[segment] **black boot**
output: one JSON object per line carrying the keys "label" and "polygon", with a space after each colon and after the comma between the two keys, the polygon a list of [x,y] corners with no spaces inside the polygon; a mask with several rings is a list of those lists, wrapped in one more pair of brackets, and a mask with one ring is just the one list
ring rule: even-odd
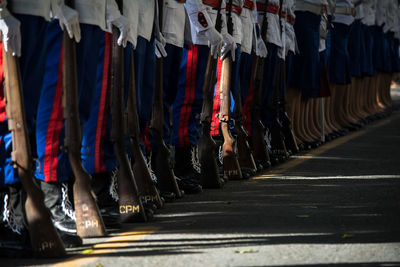
{"label": "black boot", "polygon": [[0,257],[29,257],[33,256],[33,251],[31,245],[28,231],[26,226],[26,222],[24,213],[21,186],[19,185],[13,185],[3,189],[0,193]]}
{"label": "black boot", "polygon": [[195,169],[193,162],[192,151],[192,147],[175,147],[175,165],[174,172],[177,177],[177,182],[180,189],[189,194],[193,194],[202,192],[202,188],[200,184],[200,174],[199,170]]}
{"label": "black boot", "polygon": [[120,216],[118,208],[118,201],[113,198],[112,193],[112,173],[108,172],[99,173],[92,175],[92,188],[97,198],[97,203],[106,228],[121,228],[120,220]]}
{"label": "black boot", "polygon": [[57,183],[52,182],[48,183],[44,182],[40,182],[40,187],[44,194],[44,202],[46,207],[50,210],[52,218],[53,223],[61,238],[66,248],[70,248],[80,246],[82,245],[82,239],[76,235],[76,224],[75,213],[69,200],[68,195],[68,185],[65,183]]}

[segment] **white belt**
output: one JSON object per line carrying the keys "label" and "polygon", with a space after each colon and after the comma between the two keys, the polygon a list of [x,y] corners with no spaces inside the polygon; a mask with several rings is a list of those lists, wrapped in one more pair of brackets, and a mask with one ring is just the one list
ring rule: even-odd
{"label": "white belt", "polygon": [[318,15],[321,15],[323,10],[323,5],[309,3],[307,2],[300,2],[296,3],[296,11],[308,11]]}
{"label": "white belt", "polygon": [[355,15],[355,9],[352,7],[346,7],[339,6],[335,7],[335,12],[336,14],[349,15],[354,17]]}

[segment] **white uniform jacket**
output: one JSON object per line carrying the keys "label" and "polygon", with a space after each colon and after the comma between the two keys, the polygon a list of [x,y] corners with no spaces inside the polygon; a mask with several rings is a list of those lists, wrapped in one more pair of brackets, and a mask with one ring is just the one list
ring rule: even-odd
{"label": "white uniform jacket", "polygon": [[[336,6],[335,11],[334,18],[333,22],[340,23],[347,25],[349,25],[353,23],[354,21],[354,7],[353,0],[336,0]],[[343,8],[352,9],[353,11],[353,15],[344,13],[345,12],[339,12],[338,10]]]}
{"label": "white uniform jacket", "polygon": [[386,20],[383,29],[385,33],[389,31],[394,32],[398,25],[396,24],[398,23],[397,19],[398,7],[399,5],[397,1],[390,1],[386,9]]}
{"label": "white uniform jacket", "polygon": [[[240,16],[243,11],[243,5],[244,1],[242,0],[232,0],[232,4],[233,6],[231,14],[232,14],[233,30],[232,36],[237,44],[241,44],[242,42],[243,35],[242,26],[242,22]],[[229,3],[229,0],[226,0],[227,3]]]}
{"label": "white uniform jacket", "polygon": [[254,31],[254,24],[257,23],[257,18],[255,15],[256,4],[255,0],[247,0],[249,3],[249,5],[253,5],[253,9],[244,6],[240,18],[241,16],[242,37],[241,48],[241,52],[244,53],[251,54],[253,45]]}
{"label": "white uniform jacket", "polygon": [[[208,45],[208,40],[205,35],[204,31],[211,27],[214,27],[216,22],[218,11],[215,7],[209,5],[205,5],[202,1],[194,0],[189,0],[185,2],[185,7],[190,20],[191,36],[192,43],[198,45]],[[222,25],[221,34],[227,33],[226,22],[226,16],[224,11],[221,14],[222,21]],[[225,0],[222,0],[221,10],[225,10],[226,6],[225,4]]]}
{"label": "white uniform jacket", "polygon": [[137,0],[133,0],[135,1],[123,1],[123,15],[128,18],[130,23],[131,29],[129,33],[128,40],[131,44],[132,43],[134,48],[136,47],[137,41],[138,30],[139,14],[139,4]]}
{"label": "white uniform jacket", "polygon": [[163,11],[162,33],[167,43],[171,44],[178,47],[183,47],[184,43],[184,35],[185,31],[186,15],[185,8],[184,4],[179,2],[175,0],[164,0]]}
{"label": "white uniform jacket", "polygon": [[390,0],[378,0],[376,4],[375,23],[378,26],[382,26],[386,21],[386,10],[388,6]]}
{"label": "white uniform jacket", "polygon": [[269,12],[266,12],[260,8],[260,4],[264,6],[265,6],[265,1],[263,0],[257,0],[257,5],[258,5],[257,9],[258,15],[257,22],[258,20],[261,24],[265,15],[266,17],[267,15],[268,25],[266,40],[269,44],[270,43],[277,45],[278,47],[282,47],[281,32],[279,22],[279,0],[269,0],[268,7]]}
{"label": "white uniform jacket", "polygon": [[51,4],[56,4],[57,0],[2,0],[0,4],[0,17],[3,17],[8,14],[7,9],[13,13],[18,14],[37,16],[45,18],[48,22],[50,19]]}
{"label": "white uniform jacket", "polygon": [[368,26],[371,26],[375,25],[375,20],[376,11],[375,13],[376,0],[366,0],[362,2],[360,6],[362,7],[364,16],[362,19],[362,23]]}
{"label": "white uniform jacket", "polygon": [[154,21],[156,13],[155,8],[155,0],[134,0],[139,2],[139,13],[138,32],[138,36],[142,37],[148,41],[151,39],[153,30]]}
{"label": "white uniform jacket", "polygon": [[286,54],[290,51],[294,53],[296,53],[298,49],[297,48],[297,44],[296,37],[294,29],[295,16],[294,12],[295,8],[295,0],[287,0],[287,17],[285,25],[286,43]]}

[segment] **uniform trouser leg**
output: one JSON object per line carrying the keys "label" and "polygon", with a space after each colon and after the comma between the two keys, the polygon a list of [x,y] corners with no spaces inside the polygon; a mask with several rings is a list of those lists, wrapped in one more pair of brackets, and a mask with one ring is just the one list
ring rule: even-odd
{"label": "uniform trouser leg", "polygon": [[179,70],[183,54],[183,48],[178,47],[170,44],[167,44],[165,48],[167,53],[167,57],[163,59],[163,91],[164,113],[164,139],[166,144],[171,144],[172,130],[170,126],[171,117],[170,116],[170,110],[176,98],[178,90],[179,78]]}
{"label": "uniform trouser leg", "polygon": [[152,105],[154,96],[155,82],[155,51],[154,40],[148,41],[142,37],[140,35],[137,40],[137,44],[135,52],[135,70],[136,86],[137,106],[139,121],[139,125],[141,133],[143,133],[151,118]]}
{"label": "uniform trouser leg", "polygon": [[177,95],[173,105],[173,126],[172,145],[180,147],[196,146],[199,138],[199,117],[202,107],[202,90],[209,51],[208,45],[192,45],[184,48],[183,54],[179,71],[179,79]]}
{"label": "uniform trouser leg", "polygon": [[256,57],[254,53],[251,54],[243,53],[241,55],[240,69],[239,73],[240,77],[240,81],[241,95],[243,110],[244,126],[250,136],[252,132],[252,111],[253,99],[254,95],[253,94],[254,90],[253,85],[253,81],[255,66]]}
{"label": "uniform trouser leg", "polygon": [[84,126],[82,145],[82,153],[83,157],[82,164],[89,174],[108,172],[110,172],[117,167],[117,161],[113,149],[113,145],[110,138],[112,123],[112,118],[110,112],[110,98],[109,75],[111,54],[112,36],[110,33],[104,33],[101,39],[98,57],[96,86],[93,103],[89,118]]}
{"label": "uniform trouser leg", "polygon": [[[36,134],[38,148],[37,148],[40,165],[40,169],[36,173],[36,177],[41,180],[48,182],[63,182],[68,180],[72,175],[72,170],[70,166],[67,153],[59,148],[64,145],[65,127],[65,123],[61,123],[63,120],[61,96],[62,96],[62,74],[61,47],[62,33],[60,27],[57,28],[58,22],[52,22],[51,29],[48,38],[49,51],[53,51],[57,55],[56,60],[49,59],[46,64],[46,68],[45,81],[43,85],[42,98],[39,104]],[[96,85],[96,75],[99,52],[100,41],[103,36],[103,32],[99,27],[86,24],[81,24],[82,39],[77,45],[77,52],[76,56],[77,62],[78,83],[79,105],[79,112],[81,125],[83,125],[88,121],[93,102]],[[45,165],[52,171],[50,172],[45,172]],[[53,143],[57,143],[56,147]]]}
{"label": "uniform trouser leg", "polygon": [[[21,22],[21,52],[22,56],[19,59],[25,108],[26,121],[29,135],[33,133],[36,113],[43,81],[43,75],[45,71],[46,48],[45,41],[48,23],[41,17],[26,15],[16,15],[17,19]],[[0,116],[4,119],[0,123],[0,171],[1,173],[0,184],[13,184],[19,182],[18,178],[17,169],[15,169],[9,164],[11,160],[12,142],[11,132],[8,131],[7,122],[6,117]]]}
{"label": "uniform trouser leg", "polygon": [[273,95],[275,87],[276,65],[278,58],[278,47],[271,43],[267,43],[268,54],[265,59],[264,64],[264,72],[262,84],[262,88],[261,97],[262,101],[261,112],[261,118],[264,125],[272,124],[272,107]]}

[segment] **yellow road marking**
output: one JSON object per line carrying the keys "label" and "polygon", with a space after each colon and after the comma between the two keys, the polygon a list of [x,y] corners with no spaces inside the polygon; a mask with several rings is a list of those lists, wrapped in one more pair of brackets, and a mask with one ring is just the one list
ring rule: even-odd
{"label": "yellow road marking", "polygon": [[[71,267],[87,265],[92,263],[97,260],[100,256],[104,256],[104,254],[109,254],[115,252],[117,248],[122,248],[128,246],[131,242],[139,240],[145,236],[153,233],[159,229],[158,227],[142,227],[134,231],[126,232],[117,235],[110,238],[103,242],[99,243],[95,245],[91,248],[86,250],[75,256],[67,260],[53,265],[53,267]],[[87,256],[92,255],[94,256]]]}
{"label": "yellow road marking", "polygon": [[309,153],[301,155],[301,157],[290,160],[284,163],[271,171],[267,172],[264,174],[256,176],[250,179],[247,183],[254,183],[255,181],[264,180],[273,177],[299,165],[306,161],[315,157],[327,151],[345,143],[349,141],[366,133],[369,129],[380,127],[389,123],[391,119],[388,119],[370,126],[369,125],[367,129],[363,129],[353,133],[334,140],[314,150]]}

